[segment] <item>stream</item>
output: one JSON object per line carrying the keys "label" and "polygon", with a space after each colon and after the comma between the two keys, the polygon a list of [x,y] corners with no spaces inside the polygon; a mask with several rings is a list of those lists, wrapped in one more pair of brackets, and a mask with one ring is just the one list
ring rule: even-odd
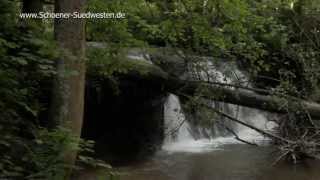
{"label": "stream", "polygon": [[[165,138],[161,149],[152,157],[147,160],[132,163],[125,166],[113,168],[120,173],[119,179],[122,180],[320,180],[320,162],[313,160],[307,160],[302,163],[294,165],[287,163],[283,161],[276,163],[278,157],[277,150],[270,144],[270,140],[253,130],[222,118],[216,117],[221,123],[214,123],[204,126],[198,123],[199,119],[195,118],[193,122],[189,119],[183,110],[179,97],[173,94],[169,94],[164,105],[164,124]],[[212,105],[212,106],[231,116],[260,129],[271,132],[276,126],[269,121],[273,115],[269,113],[254,109],[218,102]],[[223,126],[227,127],[243,139],[249,142],[260,145],[258,146],[252,146],[241,142],[235,139],[234,135],[226,130]],[[92,172],[88,171],[78,179],[81,180],[90,180],[98,174],[94,171]],[[223,79],[232,80],[222,76],[219,81],[223,82]],[[212,122],[216,122],[214,118]]]}
{"label": "stream", "polygon": [[[269,140],[258,133],[249,129],[233,123],[228,124],[240,137],[246,140],[261,145],[259,146],[252,146],[239,142],[231,135],[226,135],[217,127],[213,128],[216,132],[210,134],[210,129],[202,127],[195,127],[187,121],[185,116],[181,110],[181,105],[178,97],[170,94],[165,104],[165,120],[166,132],[170,133],[174,129],[179,126],[178,130],[172,134],[167,134],[166,138],[161,151],[157,152],[154,157],[144,162],[134,163],[126,167],[119,168],[118,171],[123,174],[120,177],[121,180],[320,180],[320,162],[311,160],[295,165],[284,162],[275,163],[278,157],[276,153],[276,149],[270,145]],[[275,126],[267,123],[267,114],[257,110],[245,108],[241,108],[237,113],[240,119],[262,129],[271,129]],[[223,107],[229,114],[235,115],[236,108],[232,105],[227,105]],[[193,132],[196,128],[197,134],[197,139]],[[204,134],[210,136],[205,138]]]}
{"label": "stream", "polygon": [[[272,165],[275,159],[272,147],[255,147],[242,144],[229,144],[218,147],[212,147],[212,150],[208,150],[201,152],[175,152],[161,151],[150,160],[146,162],[132,165],[128,167],[120,168],[119,172],[125,173],[120,176],[120,180],[320,180],[320,162],[314,161],[309,161],[296,165],[291,165],[283,162],[275,165]],[[210,148],[209,144],[206,148]]]}
{"label": "stream", "polygon": [[[120,174],[118,180],[320,180],[320,161],[310,160],[294,165],[284,162],[274,163],[277,159],[276,149],[270,145],[269,140],[254,131],[232,123],[228,124],[241,138],[260,145],[258,146],[253,146],[242,143],[238,141],[231,135],[219,135],[219,127],[214,128],[217,132],[209,138],[203,136],[203,131],[207,136],[212,131],[204,127],[195,127],[185,120],[185,116],[181,110],[180,102],[178,97],[174,95],[170,95],[165,104],[165,123],[167,135],[161,150],[160,150],[152,157],[147,160],[136,162],[123,166],[114,168],[114,170]],[[261,128],[273,128],[266,124],[267,122],[265,113],[251,109],[240,109],[239,117],[246,122]],[[101,180],[95,177],[100,174],[95,170],[92,171],[88,170],[76,179],[79,180]],[[231,104],[226,107],[231,115],[234,108]],[[191,133],[196,129],[198,134],[196,139],[194,136],[195,133]],[[178,130],[172,133],[174,129]]]}

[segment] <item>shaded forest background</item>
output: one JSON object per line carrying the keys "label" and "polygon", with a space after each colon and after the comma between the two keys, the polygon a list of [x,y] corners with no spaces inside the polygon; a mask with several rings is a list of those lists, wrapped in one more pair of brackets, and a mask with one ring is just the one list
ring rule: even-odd
{"label": "shaded forest background", "polygon": [[[320,138],[318,124],[301,105],[302,100],[320,103],[320,2],[316,0],[182,0],[154,0],[108,1],[90,0],[85,4],[76,0],[69,2],[79,6],[71,6],[60,1],[24,1],[2,0],[0,4],[0,129],[1,133],[0,142],[0,177],[16,179],[57,179],[68,176],[66,170],[72,167],[75,156],[79,151],[77,167],[83,163],[110,168],[106,163],[92,158],[93,142],[79,139],[81,131],[85,74],[106,77],[114,81],[116,90],[117,75],[126,73],[134,66],[126,60],[126,55],[131,48],[138,48],[153,52],[157,48],[168,48],[185,57],[183,64],[197,64],[199,59],[189,58],[195,56],[212,57],[212,62],[232,61],[248,76],[255,89],[262,89],[276,97],[281,107],[288,112],[279,117],[277,135],[288,141],[275,140],[282,155],[294,160],[308,156],[316,157],[319,153]],[[70,24],[69,20],[27,19],[19,19],[19,12],[54,11],[61,12],[77,11],[104,12],[126,12],[126,19],[100,19],[74,20]],[[171,73],[165,59],[156,61],[157,65],[167,70],[171,76],[177,77],[182,67],[171,66],[175,70]],[[199,91],[191,99],[192,105],[202,106],[199,98],[203,92]],[[86,45],[90,43],[104,44],[105,48],[96,48]],[[199,84],[199,90],[204,88]]]}

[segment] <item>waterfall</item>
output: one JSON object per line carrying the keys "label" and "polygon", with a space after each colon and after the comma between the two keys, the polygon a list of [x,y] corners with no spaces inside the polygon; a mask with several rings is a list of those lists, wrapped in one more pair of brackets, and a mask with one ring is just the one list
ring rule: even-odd
{"label": "waterfall", "polygon": [[[188,121],[182,107],[178,96],[171,94],[168,96],[164,106],[165,132],[165,139],[163,149],[169,151],[199,152],[210,150],[213,148],[219,148],[220,145],[227,144],[242,143],[235,139],[234,135],[225,132],[224,128],[214,123],[211,127],[203,127],[198,125],[194,125]],[[216,102],[213,106],[219,106],[222,111],[227,114],[251,125],[264,130],[273,128],[273,125],[267,125],[268,113],[254,109],[220,102]],[[242,125],[232,122],[225,118],[222,122],[229,122],[225,125],[234,132],[241,138],[249,142],[260,143],[265,142],[266,138],[257,132]],[[216,70],[212,70],[211,74],[215,73],[215,81],[231,83],[234,80],[232,78],[224,76],[222,72]],[[243,76],[239,71],[238,72],[238,76]]]}
{"label": "waterfall", "polygon": [[[232,134],[226,132],[222,126],[213,122],[212,127],[203,127],[200,125],[195,125],[189,121],[184,112],[179,99],[175,94],[169,94],[166,100],[164,107],[165,131],[165,140],[162,148],[169,151],[178,151],[201,152],[206,150],[210,150],[224,144],[237,143],[241,143],[240,141],[236,140]],[[242,85],[251,87],[248,83],[248,78],[239,70],[238,70],[236,65],[229,62],[219,61],[214,61],[214,59],[209,57],[201,57],[193,56],[192,58],[197,60],[191,65],[185,73],[175,73],[180,75],[180,79],[190,79],[194,81],[200,80],[232,84],[240,82]],[[267,119],[268,113],[258,110],[220,102],[216,102],[213,106],[219,109],[225,113],[240,120],[263,130],[274,128],[274,124],[267,124]],[[260,143],[267,139],[253,130],[238,124],[232,122],[227,119],[222,119],[227,124],[223,124],[234,131],[239,137],[247,141],[251,142]],[[143,50],[135,49],[131,49],[128,53],[127,58],[153,64],[151,60],[150,55]],[[183,60],[178,57],[173,56],[172,58],[178,62]],[[153,59],[158,59],[158,57]]]}
{"label": "waterfall", "polygon": [[[164,109],[165,113],[164,120],[165,118],[165,139],[163,147],[164,150],[173,151],[196,152],[200,152],[217,148],[221,145],[225,144],[229,144],[242,143],[236,139],[232,134],[227,134],[221,133],[223,127],[220,127],[215,125],[209,129],[206,127],[196,127],[196,129],[201,129],[201,131],[207,131],[206,134],[210,134],[210,136],[204,136],[201,132],[200,137],[195,137],[192,126],[187,120],[184,114],[178,97],[174,94],[170,94],[167,98]],[[264,130],[269,129],[273,127],[272,125],[267,126],[267,113],[254,109],[243,107],[238,107],[235,105],[228,104],[230,105],[226,105],[229,115],[234,116],[238,113],[238,119],[249,124]],[[260,143],[265,142],[266,138],[257,132],[253,130],[236,123],[230,122],[231,129],[241,138],[249,142]],[[213,134],[209,132],[207,132],[212,130],[217,132]],[[227,119],[224,121],[228,121]]]}
{"label": "waterfall", "polygon": [[170,94],[167,98],[164,108],[165,130],[165,139],[163,149],[170,151],[187,151],[196,152],[201,151],[209,143],[207,139],[197,140],[194,137],[191,132],[191,127],[189,122],[187,121],[182,109],[179,99],[176,95]]}

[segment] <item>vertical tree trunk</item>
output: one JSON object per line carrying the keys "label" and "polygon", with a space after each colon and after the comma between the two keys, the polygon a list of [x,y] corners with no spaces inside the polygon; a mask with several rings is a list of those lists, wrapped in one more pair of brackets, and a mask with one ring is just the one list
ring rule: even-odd
{"label": "vertical tree trunk", "polygon": [[[70,130],[73,136],[80,137],[83,119],[84,103],[85,67],[85,21],[82,19],[55,19],[54,32],[56,41],[62,53],[57,61],[57,74],[54,83],[50,113],[51,119],[52,117],[53,127],[61,126]],[[55,0],[55,13],[62,13],[85,12],[85,0]],[[76,152],[66,149],[65,152],[65,160],[67,164],[73,164],[76,157]],[[66,174],[66,179],[70,175],[70,169]]]}

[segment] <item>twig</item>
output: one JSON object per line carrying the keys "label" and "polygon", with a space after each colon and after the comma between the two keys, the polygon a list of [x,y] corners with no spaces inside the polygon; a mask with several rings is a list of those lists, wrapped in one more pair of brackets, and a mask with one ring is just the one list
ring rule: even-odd
{"label": "twig", "polygon": [[219,124],[223,125],[226,130],[235,136],[235,139],[246,144],[253,145],[254,146],[258,146],[258,144],[255,144],[257,143],[247,141],[239,137],[239,135],[233,131],[233,130],[222,123]]}

